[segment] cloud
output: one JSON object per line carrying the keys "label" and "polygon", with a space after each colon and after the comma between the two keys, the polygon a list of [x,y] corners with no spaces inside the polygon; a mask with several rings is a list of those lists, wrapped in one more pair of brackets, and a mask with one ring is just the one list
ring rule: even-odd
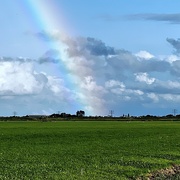
{"label": "cloud", "polygon": [[[61,106],[62,109],[68,109],[72,112],[80,108],[86,110],[86,114],[95,115],[107,115],[110,109],[112,109],[118,112],[120,111],[126,113],[128,108],[135,109],[139,106],[139,112],[133,112],[136,113],[140,113],[141,109],[149,107],[150,103],[152,108],[160,107],[167,103],[170,107],[170,103],[176,99],[174,98],[167,98],[178,94],[180,88],[179,83],[180,71],[180,64],[178,60],[178,56],[165,56],[160,58],[153,55],[147,51],[142,50],[135,54],[123,49],[117,49],[107,45],[101,40],[89,37],[79,37],[75,38],[69,37],[62,37],[59,32],[46,34],[50,37],[39,37],[45,35],[44,33],[38,34],[39,38],[44,41],[51,41],[60,48],[47,50],[36,62],[44,63],[44,66],[40,64],[42,69],[47,63],[59,63],[64,70],[61,76],[48,74],[37,71],[33,76],[33,69],[30,74],[43,87],[38,91],[38,101],[41,104],[48,104],[55,108],[55,106]],[[36,74],[41,74],[46,80],[37,79]]]}
{"label": "cloud", "polygon": [[162,61],[166,61],[170,63],[171,64],[175,61],[179,60],[180,58],[177,56],[179,55],[173,54],[169,55],[161,55],[157,57]]}
{"label": "cloud", "polygon": [[3,113],[6,115],[14,111],[18,111],[18,115],[31,114],[40,114],[45,111],[50,113],[54,113],[58,108],[67,113],[67,109],[71,112],[75,113],[77,107],[70,106],[69,104],[74,103],[76,99],[77,94],[67,87],[64,78],[56,76],[42,72],[42,69],[37,67],[35,71],[35,66],[41,66],[34,62],[5,61],[0,62],[0,105],[2,111],[1,116]]}
{"label": "cloud", "polygon": [[107,105],[103,97],[104,97],[107,92],[105,88],[101,85],[98,85],[95,79],[91,76],[86,76],[82,82],[80,84],[81,93],[79,94],[81,98],[81,100],[85,102],[88,101],[88,108],[92,110],[93,110],[94,114],[96,112],[97,114],[101,113],[105,114],[103,113],[107,112],[107,110],[106,105]]}
{"label": "cloud", "polygon": [[159,98],[157,94],[153,93],[147,93],[147,97],[148,97],[154,101],[155,103],[159,101]]}
{"label": "cloud", "polygon": [[43,72],[39,72],[35,71],[33,63],[29,63],[25,62],[24,63],[16,62],[1,62],[0,65],[0,98],[7,98],[12,99],[9,97],[16,97],[25,96],[34,97],[36,96],[40,98],[47,97],[45,98],[50,99],[55,96],[54,101],[66,99],[67,100],[71,100],[74,95],[75,97],[75,94],[71,92],[70,91],[65,85],[64,81],[62,78],[55,76],[49,75]]}
{"label": "cloud", "polygon": [[105,56],[114,55],[116,54],[116,50],[112,47],[108,46],[103,42],[101,40],[89,37],[85,38],[83,37],[79,37],[75,39],[67,38],[68,39],[64,40],[64,43],[68,46],[67,51],[69,56],[72,57],[78,57],[83,55],[90,56],[92,55],[97,56]]}
{"label": "cloud", "polygon": [[148,21],[152,21],[167,22],[171,24],[179,24],[180,22],[180,13],[168,14],[149,13],[146,13],[142,14],[134,14],[122,16],[118,15],[117,16],[113,16],[109,14],[103,14],[95,18],[100,19],[104,21],[111,22],[117,21],[130,20],[139,20]]}
{"label": "cloud", "polygon": [[85,38],[83,37],[79,37],[75,39],[71,38],[66,35],[61,33],[58,31],[54,31],[50,32],[46,31],[40,31],[42,32],[35,33],[35,36],[42,40],[47,41],[55,41],[61,43],[63,43],[69,46],[69,48],[67,49],[69,53],[69,55],[73,56],[77,56],[83,52],[84,50],[88,51],[93,55],[101,56],[104,55],[104,56],[113,55],[115,54],[115,50],[113,47],[107,46],[106,45],[103,41],[90,37]]}
{"label": "cloud", "polygon": [[171,73],[174,75],[179,77],[180,75],[180,60],[175,60],[177,61],[173,61],[172,64]]}
{"label": "cloud", "polygon": [[54,49],[51,49],[47,51],[42,55],[43,56],[39,58],[38,61],[40,64],[45,63],[58,63],[58,62],[60,58],[59,51]]}
{"label": "cloud", "polygon": [[88,37],[88,39],[87,37],[86,48],[92,53],[90,54],[99,56],[103,55],[106,56],[111,55],[115,55],[115,49],[112,47],[106,46],[105,43],[100,40],[96,40],[98,39]]}
{"label": "cloud", "polygon": [[104,80],[104,82],[112,80],[113,83],[120,80],[126,81],[128,77],[128,79],[134,81],[134,74],[138,75],[137,76],[136,80],[139,79],[139,81],[148,83],[146,84],[151,84],[156,80],[153,78],[149,78],[147,73],[171,73],[175,67],[170,64],[173,62],[168,62],[166,58],[162,59],[159,59],[153,55],[146,51],[141,51],[135,55],[128,51],[107,46],[103,41],[97,40],[93,38],[85,38],[82,37],[74,39],[69,38],[68,41],[65,41],[67,47],[66,51],[68,58],[68,65],[67,65],[76,76],[85,77],[93,77],[93,80],[96,81],[102,85]]}
{"label": "cloud", "polygon": [[105,83],[105,87],[109,88],[116,87],[121,87],[123,90],[125,87],[125,86],[122,82],[115,80],[110,80],[106,82]]}
{"label": "cloud", "polygon": [[132,20],[139,20],[154,21],[158,21],[167,22],[173,24],[179,24],[180,22],[180,13],[172,14],[157,14],[153,13],[155,14],[151,13],[153,14],[134,14],[126,16],[127,19]]}
{"label": "cloud", "polygon": [[140,82],[145,82],[147,84],[152,84],[155,80],[155,78],[149,78],[147,73],[136,73],[135,76],[136,76],[136,80]]}
{"label": "cloud", "polygon": [[153,55],[146,51],[139,51],[139,52],[135,54],[135,56],[141,59],[150,60],[148,59],[154,58],[154,55]]}
{"label": "cloud", "polygon": [[40,93],[43,87],[47,80],[45,76],[41,73],[36,73],[32,71],[32,64],[30,63],[9,62],[8,62],[1,62],[0,65],[0,94],[1,96],[16,95],[25,95],[36,94]]}
{"label": "cloud", "polygon": [[26,63],[31,62],[36,61],[33,59],[20,57],[12,58],[14,57],[0,57],[0,62],[22,62],[20,63],[28,62]]}
{"label": "cloud", "polygon": [[49,49],[49,50],[45,52],[42,56],[37,59],[34,59],[22,57],[0,57],[0,62],[12,62],[27,63],[37,63],[41,64],[46,63],[58,63],[60,60],[60,54],[58,50],[54,49]]}
{"label": "cloud", "polygon": [[175,53],[178,54],[180,53],[180,39],[174,40],[176,39],[170,38],[165,39],[168,41],[166,42],[168,42],[172,45],[175,50]]}

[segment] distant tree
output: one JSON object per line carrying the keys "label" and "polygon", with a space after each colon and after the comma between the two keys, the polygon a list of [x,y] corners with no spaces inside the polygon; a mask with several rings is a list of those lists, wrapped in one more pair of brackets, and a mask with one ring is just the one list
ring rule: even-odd
{"label": "distant tree", "polygon": [[175,116],[173,114],[169,114],[165,116],[168,118],[173,118]]}
{"label": "distant tree", "polygon": [[62,117],[66,117],[66,113],[61,113],[60,116]]}
{"label": "distant tree", "polygon": [[76,112],[77,117],[84,117],[85,115],[85,111],[81,110]]}

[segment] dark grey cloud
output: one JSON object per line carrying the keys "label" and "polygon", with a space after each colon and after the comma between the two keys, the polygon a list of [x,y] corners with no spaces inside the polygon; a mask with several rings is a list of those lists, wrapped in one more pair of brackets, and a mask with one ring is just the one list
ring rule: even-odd
{"label": "dark grey cloud", "polygon": [[115,55],[116,53],[114,48],[109,46],[106,46],[105,43],[100,40],[98,40],[94,38],[88,37],[87,40],[86,48],[91,52],[91,54],[99,56],[103,55],[106,56],[111,55]]}
{"label": "dark grey cloud", "polygon": [[104,42],[98,39],[97,39],[90,37],[85,38],[83,37],[80,37],[72,39],[69,38],[64,41],[64,42],[67,46],[67,48],[66,50],[70,58],[71,57],[79,57],[86,56],[86,58],[90,57],[91,56],[96,56],[96,57],[100,56],[104,56],[106,57],[110,55],[114,55],[117,54],[117,53],[114,47],[107,46]]}
{"label": "dark grey cloud", "polygon": [[167,41],[168,42],[172,45],[175,50],[175,53],[178,54],[180,53],[180,38],[179,38],[176,40],[172,38],[168,38],[166,39]]}
{"label": "dark grey cloud", "polygon": [[113,67],[113,69],[118,71],[118,70],[122,72],[123,71],[129,71],[133,73],[140,72],[164,72],[169,70],[170,68],[171,67],[169,62],[164,61],[160,61],[157,59],[153,58],[150,60],[143,60],[143,59],[139,61],[137,57],[135,56],[130,52],[121,50],[122,51],[119,51],[117,55],[109,58],[107,59],[108,65],[114,66]]}
{"label": "dark grey cloud", "polygon": [[52,32],[40,31],[42,32],[35,33],[35,36],[44,41],[60,41],[68,46],[68,48],[66,49],[69,55],[69,56],[73,57],[74,56],[80,56],[80,55],[88,52],[92,55],[98,56],[102,56],[115,55],[116,53],[114,47],[107,46],[103,41],[91,37],[83,38],[85,37],[72,38],[65,36],[64,36],[59,32]]}

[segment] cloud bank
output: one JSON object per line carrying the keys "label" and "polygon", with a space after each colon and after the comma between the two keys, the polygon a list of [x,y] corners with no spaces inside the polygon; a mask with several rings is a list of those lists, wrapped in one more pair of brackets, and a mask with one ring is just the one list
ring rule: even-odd
{"label": "cloud bank", "polygon": [[[16,111],[20,111],[20,106],[26,105],[27,114],[30,110],[30,106],[35,108],[30,112],[45,112],[54,113],[55,110],[74,113],[81,108],[86,111],[88,115],[108,115],[109,111],[113,109],[117,116],[128,113],[136,115],[141,115],[141,111],[149,113],[158,114],[158,109],[160,108],[167,112],[167,108],[169,111],[173,108],[172,106],[178,104],[180,97],[180,82],[179,84],[180,72],[179,47],[179,40],[169,39],[166,40],[174,47],[176,54],[172,61],[172,55],[159,58],[147,51],[143,50],[134,54],[124,49],[118,49],[108,46],[101,40],[90,37],[83,37],[71,38],[66,36],[61,39],[61,35],[57,33],[42,32],[35,34],[39,39],[45,41],[50,40],[48,38],[53,37],[51,41],[60,45],[61,49],[56,48],[48,50],[40,57],[35,60],[19,58],[14,59],[9,57],[2,57],[0,60],[0,97],[1,101],[0,106],[4,106],[10,111],[14,111],[5,101],[11,103],[18,102],[19,107]],[[50,64],[55,64],[59,73],[56,74],[48,73],[42,67],[50,67]],[[32,104],[32,99],[34,102],[34,107]]]}

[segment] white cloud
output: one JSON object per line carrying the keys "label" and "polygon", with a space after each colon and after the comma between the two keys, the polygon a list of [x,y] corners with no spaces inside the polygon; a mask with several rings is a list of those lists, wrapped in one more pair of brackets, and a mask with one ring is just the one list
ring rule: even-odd
{"label": "white cloud", "polygon": [[98,92],[105,93],[104,88],[101,86],[97,85],[97,84],[94,80],[92,76],[86,76],[88,77],[84,77],[84,81],[82,82],[80,86],[82,86],[80,87],[84,89],[88,92]]}
{"label": "white cloud", "polygon": [[[84,77],[80,83],[80,89],[78,93],[77,92],[77,96],[80,101],[85,103],[86,110],[91,110],[91,112],[94,116],[96,114],[94,113],[100,114],[104,114],[105,110],[106,112],[105,103],[106,103],[104,99],[103,98],[104,96],[107,92],[104,87],[97,84],[97,83],[92,76],[86,76],[88,77]],[[86,105],[87,104],[89,105]]]}
{"label": "white cloud", "polygon": [[135,56],[141,59],[150,60],[148,59],[155,58],[153,57],[155,56],[150,53],[146,51],[139,51],[139,52],[135,54]]}
{"label": "white cloud", "polygon": [[124,90],[125,86],[122,82],[115,80],[110,80],[106,82],[105,83],[105,87],[109,88],[116,87],[121,87],[122,90],[123,88]]}
{"label": "white cloud", "polygon": [[128,89],[125,91],[129,93],[129,94],[133,94],[138,95],[140,96],[144,94],[144,92],[140,90],[136,90]]}
{"label": "white cloud", "polygon": [[150,85],[151,84],[154,82],[155,82],[155,78],[149,78],[147,73],[135,73],[136,79],[137,81],[141,82],[145,82],[145,83]]}
{"label": "white cloud", "polygon": [[126,101],[130,101],[131,99],[131,97],[129,96],[124,96],[124,100]]}
{"label": "white cloud", "polygon": [[162,94],[161,97],[167,101],[175,101],[177,97],[178,96],[175,96],[171,94]]}
{"label": "white cloud", "polygon": [[119,95],[121,95],[125,89],[119,88],[114,88],[110,90],[112,93]]}
{"label": "white cloud", "polygon": [[171,63],[180,59],[177,55],[171,54],[173,55],[165,55],[167,56],[163,55],[158,56],[160,60],[169,62],[170,63]]}
{"label": "white cloud", "polygon": [[178,56],[174,55],[170,55],[166,57],[165,60],[171,63],[180,59]]}
{"label": "white cloud", "polygon": [[44,86],[44,85],[47,81],[46,77],[43,74],[34,72],[33,70],[32,63],[9,62],[8,62],[1,62],[0,65],[0,94],[3,95],[18,95],[33,94],[37,94],[41,92]]}
{"label": "white cloud", "polygon": [[157,96],[155,93],[147,93],[147,97],[148,97],[154,101],[154,102],[158,102],[159,100],[158,94]]}
{"label": "white cloud", "polygon": [[126,87],[125,87],[124,83],[120,82],[121,81],[113,80],[112,79],[106,82],[105,83],[105,87],[111,91],[109,92],[111,92],[118,95],[122,94]]}
{"label": "white cloud", "polygon": [[179,82],[169,81],[168,81],[166,85],[167,85],[167,87],[172,89],[176,88],[180,89],[180,83]]}

